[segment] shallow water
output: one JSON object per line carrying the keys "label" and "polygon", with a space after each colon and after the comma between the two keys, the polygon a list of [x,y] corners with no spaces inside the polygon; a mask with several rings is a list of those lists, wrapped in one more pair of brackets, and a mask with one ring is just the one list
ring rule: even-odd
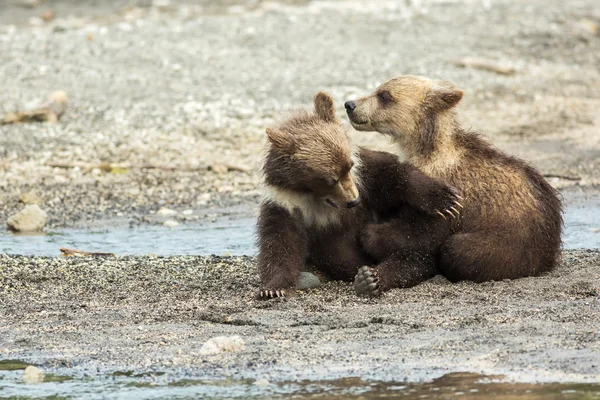
{"label": "shallow water", "polygon": [[[109,252],[120,256],[154,254],[163,256],[184,255],[252,255],[256,254],[255,239],[255,218],[222,218],[214,222],[185,224],[172,228],[161,226],[145,226],[137,228],[109,228],[85,230],[81,229],[56,229],[40,235],[13,235],[7,232],[0,233],[0,253],[45,256],[60,256],[59,248],[64,247],[88,251]],[[564,249],[600,248],[600,206],[592,204],[570,206],[565,214]]]}
{"label": "shallow water", "polygon": [[43,256],[60,256],[59,248],[63,247],[94,252],[109,252],[120,256],[153,254],[162,256],[183,255],[252,255],[255,251],[255,218],[223,219],[203,224],[182,224],[173,228],[152,225],[139,228],[109,228],[85,230],[81,229],[56,229],[40,235],[14,235],[7,233],[0,234],[0,253]]}
{"label": "shallow water", "polygon": [[43,382],[26,384],[22,382],[22,370],[4,371],[0,370],[0,399],[31,399],[35,398],[52,399],[69,398],[80,399],[148,399],[239,398],[250,399],[283,398],[310,399],[315,398],[328,400],[339,399],[372,399],[384,397],[442,399],[452,398],[485,399],[600,399],[600,384],[537,384],[501,382],[501,376],[486,376],[470,373],[452,373],[426,383],[364,381],[358,377],[327,381],[267,382],[257,382],[250,380],[227,380],[175,379],[162,372],[134,374],[129,372],[115,373],[110,376],[101,376],[75,379],[67,376],[47,375]]}

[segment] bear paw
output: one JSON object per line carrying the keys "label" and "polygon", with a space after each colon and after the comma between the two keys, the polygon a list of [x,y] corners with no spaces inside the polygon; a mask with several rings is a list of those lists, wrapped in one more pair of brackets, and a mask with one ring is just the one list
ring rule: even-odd
{"label": "bear paw", "polygon": [[372,297],[376,297],[380,295],[381,291],[379,285],[379,281],[377,273],[374,269],[367,266],[364,266],[359,269],[354,281],[354,285],[356,292],[358,296]]}
{"label": "bear paw", "polygon": [[459,202],[465,200],[460,195],[458,190],[452,187],[448,187],[445,198],[445,204],[441,208],[441,210],[436,210],[436,213],[443,217],[446,220],[448,215],[452,218],[456,218],[460,215],[460,211],[463,209],[463,205]]}
{"label": "bear paw", "polygon": [[436,214],[445,219],[453,219],[459,216],[464,206],[460,203],[464,200],[457,189],[451,186],[447,185],[430,190],[429,192],[425,197],[426,201],[422,206],[422,210],[430,214]]}
{"label": "bear paw", "polygon": [[266,300],[278,298],[284,298],[290,294],[289,292],[283,289],[275,290],[265,289],[261,289],[257,295],[257,299],[262,300]]}

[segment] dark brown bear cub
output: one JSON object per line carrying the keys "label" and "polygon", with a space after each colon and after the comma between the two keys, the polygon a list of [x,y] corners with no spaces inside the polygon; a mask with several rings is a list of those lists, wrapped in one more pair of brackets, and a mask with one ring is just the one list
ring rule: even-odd
{"label": "dark brown bear cub", "polygon": [[[267,194],[262,204],[258,221],[259,272],[262,284],[260,298],[280,297],[295,288],[301,270],[308,261],[331,279],[352,281],[361,266],[382,262],[378,267],[359,274],[357,289],[360,294],[376,294],[392,288],[412,286],[436,274],[434,258],[437,248],[449,235],[450,223],[439,215],[451,216],[453,208],[459,207],[455,190],[437,180],[428,177],[412,166],[399,163],[397,157],[391,154],[352,147],[344,131],[340,128],[331,96],[320,92],[315,98],[315,113],[302,111],[275,127],[267,129],[269,146],[263,169]],[[363,227],[375,220],[382,223],[370,225],[370,229],[363,233]],[[363,250],[360,234],[369,250]],[[386,239],[380,240],[384,230]]]}

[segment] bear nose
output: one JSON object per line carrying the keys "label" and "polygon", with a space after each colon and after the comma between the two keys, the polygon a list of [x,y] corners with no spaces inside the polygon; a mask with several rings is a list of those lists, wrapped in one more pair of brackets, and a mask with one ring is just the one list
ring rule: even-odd
{"label": "bear nose", "polygon": [[344,105],[347,112],[352,112],[354,111],[356,107],[356,103],[353,101],[346,101]]}
{"label": "bear nose", "polygon": [[346,204],[347,208],[352,208],[356,206],[360,203],[360,196],[355,199],[351,201]]}

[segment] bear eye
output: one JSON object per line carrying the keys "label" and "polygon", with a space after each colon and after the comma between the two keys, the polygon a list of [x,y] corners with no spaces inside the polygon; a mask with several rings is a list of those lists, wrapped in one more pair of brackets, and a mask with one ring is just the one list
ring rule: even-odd
{"label": "bear eye", "polygon": [[380,101],[384,104],[386,104],[392,101],[393,99],[389,91],[381,91],[383,92],[379,92],[377,96]]}
{"label": "bear eye", "polygon": [[336,179],[332,178],[327,178],[327,185],[330,186],[334,186],[338,184],[339,182],[339,178]]}

